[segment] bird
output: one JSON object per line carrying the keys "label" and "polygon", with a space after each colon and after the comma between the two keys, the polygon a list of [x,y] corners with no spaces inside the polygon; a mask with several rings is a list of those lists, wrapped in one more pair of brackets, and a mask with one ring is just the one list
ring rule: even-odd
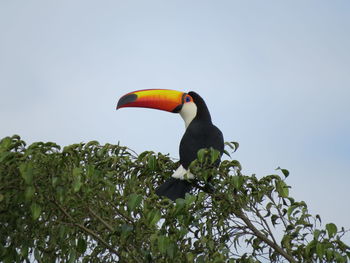
{"label": "bird", "polygon": [[224,152],[224,140],[222,132],[212,122],[211,115],[205,102],[200,95],[193,91],[187,93],[175,90],[163,89],[146,89],[144,90],[139,90],[127,93],[118,100],[116,110],[127,107],[136,107],[157,109],[174,113],[179,113],[184,121],[186,130],[180,142],[179,147],[180,164],[169,179],[168,179],[156,189],[156,195],[166,197],[174,201],[179,198],[185,198],[186,193],[190,192],[194,186],[193,181],[195,177],[189,170],[190,163],[197,158],[197,154],[200,149],[207,148],[212,148],[219,151],[220,155],[216,165],[218,165],[221,157]]}

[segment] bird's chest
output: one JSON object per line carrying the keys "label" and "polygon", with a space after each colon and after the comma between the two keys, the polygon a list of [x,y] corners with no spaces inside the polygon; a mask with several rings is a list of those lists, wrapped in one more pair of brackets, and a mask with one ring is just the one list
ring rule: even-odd
{"label": "bird's chest", "polygon": [[210,143],[212,139],[211,137],[210,130],[207,128],[199,125],[194,127],[189,126],[184,135],[180,143],[180,160],[182,164],[183,164],[185,168],[197,157],[197,153],[200,149],[204,148],[208,148],[212,146],[211,145]]}

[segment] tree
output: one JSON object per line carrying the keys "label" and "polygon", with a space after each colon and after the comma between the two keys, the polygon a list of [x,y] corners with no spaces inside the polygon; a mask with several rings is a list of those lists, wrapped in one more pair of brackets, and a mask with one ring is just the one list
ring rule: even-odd
{"label": "tree", "polygon": [[[350,248],[341,240],[346,232],[330,222],[321,228],[321,219],[318,215],[314,217],[308,213],[306,202],[295,201],[289,194],[289,187],[285,181],[289,171],[278,168],[279,175],[270,175],[260,178],[242,175],[240,163],[231,159],[222,161],[218,168],[213,165],[219,156],[218,152],[212,149],[203,149],[198,152],[198,159],[191,164],[190,169],[200,179],[195,193],[175,202],[156,196],[153,190],[168,177],[178,165],[169,156],[149,151],[137,154],[126,147],[111,144],[101,145],[95,141],[67,146],[63,148],[54,143],[37,142],[28,146],[17,136],[3,138],[0,143],[0,262],[76,262],[196,262],[346,262],[350,257]],[[209,194],[201,190],[209,183],[215,190]],[[235,150],[239,144],[227,143],[228,148]]]}

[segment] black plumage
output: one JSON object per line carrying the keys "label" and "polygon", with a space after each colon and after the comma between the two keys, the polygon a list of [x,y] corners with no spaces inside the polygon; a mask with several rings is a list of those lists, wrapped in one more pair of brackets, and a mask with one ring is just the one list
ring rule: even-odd
{"label": "black plumage", "polygon": [[[193,98],[193,102],[196,104],[197,110],[196,115],[187,128],[181,140],[179,149],[180,159],[180,163],[186,170],[193,160],[197,159],[197,152],[203,148],[209,148],[211,147],[219,151],[222,155],[224,151],[224,141],[222,132],[214,125],[213,125],[209,111],[203,99],[195,92],[189,92],[188,94]],[[156,190],[156,193],[161,196],[165,196],[175,201],[178,198],[184,198],[186,193],[192,189],[192,184],[187,180],[183,180],[175,178],[170,178]],[[216,163],[219,164],[220,160]]]}
{"label": "black plumage", "polygon": [[189,92],[189,94],[193,99],[197,107],[197,113],[195,117],[189,125],[186,130],[181,140],[180,145],[179,151],[180,155],[180,162],[183,167],[187,169],[191,162],[197,158],[197,153],[200,149],[205,148],[209,148],[211,147],[219,151],[223,154],[224,148],[224,141],[222,132],[214,125],[213,125],[209,111],[204,101],[197,93],[193,92]]}

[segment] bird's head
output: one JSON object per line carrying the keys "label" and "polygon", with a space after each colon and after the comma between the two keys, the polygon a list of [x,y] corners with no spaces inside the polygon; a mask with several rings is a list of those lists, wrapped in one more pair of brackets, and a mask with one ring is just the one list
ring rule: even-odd
{"label": "bird's head", "polygon": [[159,89],[148,89],[146,90],[142,90],[131,92],[126,94],[120,98],[117,105],[117,109],[128,107],[134,107],[151,108],[155,109],[162,110],[174,113],[180,113],[181,117],[184,119],[186,127],[190,124],[192,120],[196,117],[197,113],[197,107],[196,102],[197,96],[202,100],[199,95],[193,92],[186,93],[178,91],[173,90]]}

